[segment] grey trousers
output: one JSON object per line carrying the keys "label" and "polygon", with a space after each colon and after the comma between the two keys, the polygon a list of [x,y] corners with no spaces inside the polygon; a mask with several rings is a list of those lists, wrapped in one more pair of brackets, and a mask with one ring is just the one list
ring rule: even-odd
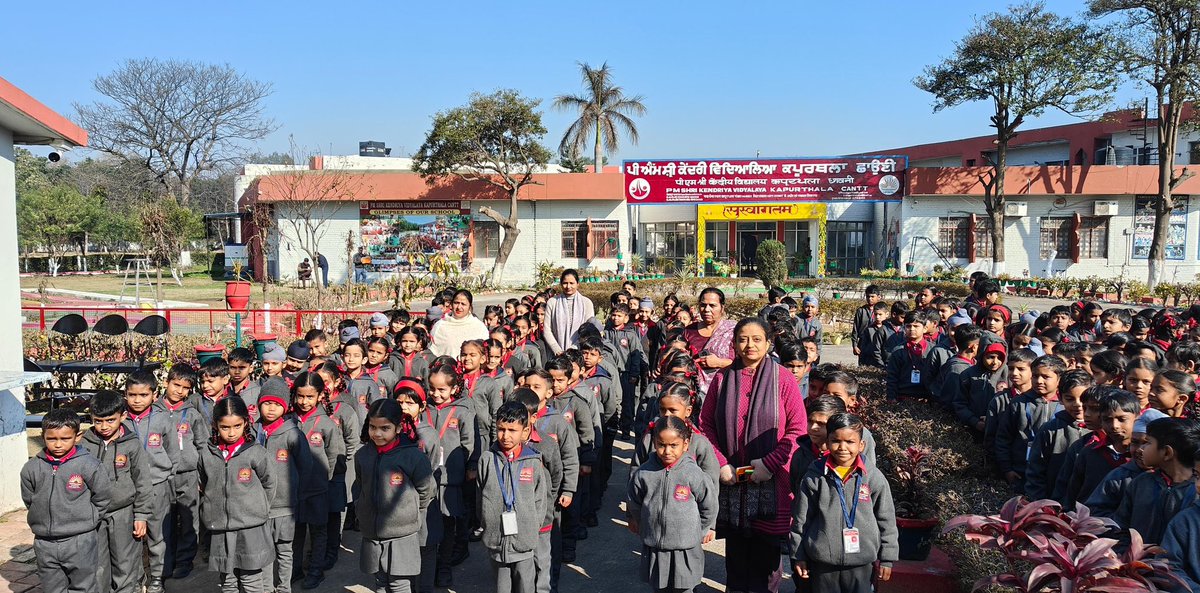
{"label": "grey trousers", "polygon": [[191,471],[173,476],[169,481],[173,494],[166,520],[166,526],[164,538],[166,543],[165,570],[172,572],[177,569],[191,568],[197,555],[199,526],[198,481],[198,471]]}
{"label": "grey trousers", "polygon": [[872,579],[874,571],[874,565],[870,564],[854,567],[845,567],[809,562],[808,567],[810,576],[808,580],[812,591],[839,591],[843,593],[872,593]]}
{"label": "grey trousers", "polygon": [[97,535],[97,559],[96,580],[97,590],[103,593],[133,593],[140,590],[140,584],[144,568],[142,560],[142,543],[133,537],[133,506],[129,505],[112,513],[101,521]]}
{"label": "grey trousers", "polygon": [[293,553],[295,524],[287,525],[287,522],[294,522],[294,518],[289,516],[270,519],[273,526],[278,526],[282,528],[272,530],[275,552],[272,573],[265,577],[267,587],[277,593],[290,593],[293,570]]}
{"label": "grey trousers", "polygon": [[97,543],[97,532],[93,530],[76,536],[55,540],[35,538],[34,548],[38,574],[44,593],[84,593],[96,591]]}
{"label": "grey trousers", "polygon": [[173,495],[169,481],[164,481],[152,487],[152,499],[153,503],[147,529],[147,535],[144,540],[148,550],[149,566],[148,578],[153,579],[163,579],[170,576],[164,574],[166,547],[165,535],[167,515]]}
{"label": "grey trousers", "polygon": [[535,558],[531,557],[526,559],[509,563],[502,563],[493,559],[492,564],[496,580],[496,593],[536,593],[536,577]]}
{"label": "grey trousers", "polygon": [[265,593],[264,584],[264,571],[260,570],[252,571],[247,571],[235,569],[233,572],[221,574],[221,581],[220,585],[222,593]]}
{"label": "grey trousers", "polygon": [[395,576],[387,574],[385,571],[376,572],[376,582],[375,593],[414,593],[416,584],[417,576]]}

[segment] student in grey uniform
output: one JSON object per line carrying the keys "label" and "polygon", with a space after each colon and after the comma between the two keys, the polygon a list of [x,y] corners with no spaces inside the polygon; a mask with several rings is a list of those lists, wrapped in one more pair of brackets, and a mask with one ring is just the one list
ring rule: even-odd
{"label": "student in grey uniform", "polygon": [[464,484],[475,476],[478,461],[480,429],[476,418],[474,405],[462,395],[462,377],[451,363],[435,363],[429,376],[429,406],[425,412],[425,422],[435,429],[444,455],[444,463],[438,476],[439,495],[444,533],[438,552],[435,582],[438,587],[448,587],[453,585],[452,566],[466,558],[467,511],[464,499]]}
{"label": "student in grey uniform", "polygon": [[653,428],[654,454],[635,471],[629,482],[627,504],[628,530],[640,536],[642,543],[641,577],[657,592],[683,593],[692,591],[701,581],[704,571],[704,552],[701,546],[714,540],[718,508],[718,487],[687,452],[693,430],[682,418],[668,416],[657,419]]}
{"label": "student in grey uniform", "polygon": [[[1141,446],[1146,440],[1146,432],[1148,424],[1153,421],[1167,416],[1157,410],[1148,409],[1139,416],[1134,425],[1131,444],[1132,458],[1127,462],[1110,471],[1085,502],[1092,515],[1110,519],[1114,517],[1127,489],[1134,479],[1148,469],[1143,465],[1140,450]],[[1074,468],[1063,468],[1068,472]],[[1087,439],[1080,439],[1081,444]]]}
{"label": "student in grey uniform", "polygon": [[528,315],[520,315],[512,322],[516,332],[514,350],[528,361],[528,369],[542,369],[544,360],[542,354],[542,350],[536,342],[532,340],[534,323]]}
{"label": "student in grey uniform", "polygon": [[898,559],[898,535],[892,498],[887,480],[877,468],[869,467],[863,460],[862,422],[856,415],[841,413],[831,416],[827,423],[829,457],[812,464],[800,484],[794,504],[790,546],[795,577],[808,580],[812,591],[837,591],[853,593],[871,593],[873,575],[881,581],[890,580],[892,563]]}
{"label": "student in grey uniform", "polygon": [[437,560],[439,544],[443,541],[445,531],[439,502],[441,491],[439,476],[444,471],[445,455],[436,429],[426,421],[427,398],[426,391],[422,383],[412,378],[405,378],[400,381],[394,392],[394,399],[406,416],[412,419],[416,427],[417,445],[430,462],[437,486],[433,499],[424,513],[420,535],[420,544],[421,562],[419,588],[419,593],[433,593],[435,586],[434,580],[437,570]]}
{"label": "student in grey uniform", "polygon": [[34,537],[33,550],[42,591],[51,592],[89,593],[97,590],[97,528],[110,504],[110,480],[98,460],[82,448],[76,446],[80,428],[79,420],[74,411],[60,408],[50,411],[44,418],[42,423],[44,448],[24,464],[21,473],[21,488],[22,500],[28,510],[27,520]]}
{"label": "student in grey uniform", "polygon": [[177,434],[177,427],[172,422],[168,414],[154,408],[158,387],[157,379],[150,371],[136,371],[127,377],[125,393],[129,421],[147,454],[150,476],[152,505],[149,511],[149,519],[145,541],[148,552],[148,571],[145,584],[147,593],[163,593],[164,588],[166,544],[165,539],[166,516],[170,506],[171,488],[168,480],[179,458],[168,442]]}
{"label": "student in grey uniform", "polygon": [[101,390],[92,397],[89,407],[92,423],[91,429],[85,432],[80,442],[81,447],[99,460],[110,480],[111,494],[109,505],[101,522],[98,537],[98,550],[97,585],[100,592],[129,593],[139,589],[143,569],[140,539],[145,536],[151,501],[150,473],[144,450],[131,426],[126,423],[125,402],[120,392]]}
{"label": "student in grey uniform", "polygon": [[183,579],[191,574],[198,547],[199,517],[198,463],[200,451],[204,449],[211,433],[208,422],[190,397],[198,381],[195,371],[187,364],[174,364],[168,374],[163,397],[154,404],[157,410],[168,417],[175,430],[167,440],[168,450],[176,452],[177,463],[173,466],[169,482],[171,493],[170,508],[167,515],[164,537],[166,544],[165,571],[172,572],[172,578]]}
{"label": "student in grey uniform", "polygon": [[360,417],[365,418],[366,412],[370,404],[382,397],[378,383],[366,372],[367,354],[367,345],[363,340],[356,338],[344,343],[342,351],[342,366],[345,372],[343,378],[350,400],[357,403]]}
{"label": "student in grey uniform", "polygon": [[1023,493],[1027,463],[1030,455],[1030,449],[1038,430],[1055,416],[1059,407],[1058,398],[1058,385],[1066,369],[1061,359],[1050,356],[1043,356],[1034,360],[1031,365],[1035,379],[1033,389],[1012,401],[1004,414],[999,418],[994,449],[999,470],[1015,493]]}
{"label": "student in grey uniform", "polygon": [[1133,479],[1125,491],[1113,518],[1122,530],[1137,530],[1146,544],[1157,545],[1162,542],[1169,523],[1180,512],[1194,505],[1197,500],[1195,469],[1196,451],[1200,441],[1190,420],[1179,418],[1162,418],[1149,423],[1146,430],[1146,442],[1141,446],[1142,463],[1155,471],[1145,472]]}
{"label": "student in grey uniform", "polygon": [[484,375],[494,382],[498,391],[497,395],[500,403],[506,401],[515,388],[514,373],[507,365],[511,364],[513,355],[508,349],[503,339],[505,328],[498,328],[492,333],[501,339],[493,338],[486,341],[487,355],[484,364]]}
{"label": "student in grey uniform", "polygon": [[388,593],[410,593],[417,589],[417,579],[421,571],[420,534],[426,511],[436,496],[436,485],[432,466],[425,454],[417,446],[416,428],[413,420],[405,415],[398,403],[389,399],[375,402],[370,406],[364,427],[364,446],[355,454],[356,478],[353,487],[361,533],[360,568],[365,574],[375,574],[376,590]]}
{"label": "student in grey uniform", "polygon": [[231,350],[227,356],[227,360],[229,367],[229,386],[232,394],[242,398],[251,414],[252,420],[257,421],[257,401],[259,393],[259,382],[252,378],[255,364],[257,360],[255,352],[249,348],[242,347]]}
{"label": "student in grey uniform", "polygon": [[[489,366],[500,368],[499,374],[507,372],[510,379],[531,368],[531,362],[526,353],[517,350],[516,331],[510,326],[500,326],[490,330],[490,339],[503,348],[500,352],[498,365],[492,365],[489,359]],[[512,392],[513,385],[509,385],[508,390],[504,392],[506,396]]]}
{"label": "student in grey uniform", "polygon": [[415,326],[408,326],[397,335],[397,344],[390,356],[388,364],[392,371],[399,377],[413,377],[423,381],[427,380],[429,371],[429,360],[423,355],[423,351],[427,345],[427,336],[423,344],[421,334],[425,333]]}
{"label": "student in grey uniform", "polygon": [[1054,483],[1062,469],[1067,452],[1071,445],[1090,432],[1085,427],[1083,411],[1083,394],[1094,384],[1091,376],[1082,370],[1073,370],[1064,373],[1059,386],[1059,402],[1063,409],[1057,411],[1052,419],[1044,424],[1037,432],[1030,446],[1025,475],[1025,496],[1032,501],[1050,498],[1053,492]]}
{"label": "student in grey uniform", "polygon": [[[285,380],[278,378],[269,378],[261,386],[258,402],[259,420],[256,430],[256,442],[266,448],[276,484],[275,494],[270,503],[269,524],[274,546],[273,574],[265,578],[268,588],[278,593],[290,593],[293,573],[293,547],[300,504],[315,483],[325,483],[326,475],[315,475],[313,453],[295,418],[288,414],[289,388]],[[304,580],[304,589],[314,589],[324,577],[320,572]]]}
{"label": "student in grey uniform", "polygon": [[551,378],[551,386],[554,396],[550,403],[569,422],[574,426],[579,445],[578,453],[580,468],[580,474],[573,502],[563,515],[563,562],[572,563],[575,558],[577,534],[583,526],[581,508],[585,506],[590,483],[590,475],[596,463],[595,443],[597,429],[595,425],[592,390],[579,381],[573,364],[569,357],[561,355],[550,360],[546,366]]}
{"label": "student in grey uniform", "polygon": [[367,340],[367,362],[365,368],[366,374],[373,379],[379,390],[381,397],[390,397],[399,379],[388,363],[390,355],[391,344],[386,338],[378,337],[373,337]]}
{"label": "student in grey uniform", "polygon": [[212,536],[209,558],[210,569],[220,573],[222,590],[227,592],[258,593],[264,590],[263,570],[272,564],[275,553],[269,521],[270,503],[275,494],[276,484],[266,449],[255,442],[249,412],[241,398],[231,397],[217,402],[213,409],[213,437],[200,457],[201,520]]}
{"label": "student in grey uniform", "polygon": [[[331,405],[322,399],[326,387],[320,373],[308,372],[298,376],[290,389],[291,407],[299,424],[300,430],[314,453],[319,470],[314,473],[327,475],[328,483],[324,502],[311,496],[305,510],[306,532],[312,535],[311,556],[305,580],[319,582],[324,571],[330,569],[336,560],[337,550],[334,546],[340,547],[343,513],[347,505],[347,492],[345,487],[348,459],[341,427],[329,414]],[[317,524],[318,512],[323,506],[326,512],[324,530]],[[303,534],[297,537],[297,551],[303,551]],[[296,562],[297,570],[304,562]]]}
{"label": "student in grey uniform", "polygon": [[482,541],[490,556],[498,593],[536,593],[536,563],[534,557],[538,549],[540,531],[546,520],[552,492],[549,474],[538,451],[528,443],[531,432],[531,420],[526,407],[519,402],[511,401],[501,405],[495,416],[497,439],[489,451],[483,453],[479,461],[478,482],[479,493],[478,512],[483,530]]}
{"label": "student in grey uniform", "polygon": [[712,478],[714,485],[718,485],[720,477],[720,465],[712,443],[703,435],[699,433],[692,420],[695,407],[695,392],[689,385],[671,382],[664,385],[656,403],[658,410],[659,418],[649,424],[647,431],[635,444],[631,476],[636,472],[639,467],[651,458],[654,450],[654,442],[655,426],[661,422],[661,418],[671,416],[683,419],[692,432],[688,449],[688,456],[692,458],[705,474]]}

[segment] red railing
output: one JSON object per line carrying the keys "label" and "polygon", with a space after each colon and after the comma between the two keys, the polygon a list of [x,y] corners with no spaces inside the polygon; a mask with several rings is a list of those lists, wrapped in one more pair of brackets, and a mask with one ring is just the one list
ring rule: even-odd
{"label": "red railing", "polygon": [[[132,328],[141,319],[156,314],[161,315],[167,320],[171,333],[197,335],[223,333],[231,333],[236,330],[237,314],[241,314],[242,332],[253,335],[270,334],[282,336],[302,336],[309,328],[316,327],[319,321],[321,327],[328,327],[343,319],[354,317],[364,329],[373,310],[300,310],[285,308],[234,310],[229,309],[183,308],[157,309],[145,308],[71,307],[52,307],[22,306],[23,327],[44,332],[50,329],[59,318],[72,313],[82,315],[91,327],[102,317],[115,314],[123,316]],[[413,312],[416,317],[424,312]]]}

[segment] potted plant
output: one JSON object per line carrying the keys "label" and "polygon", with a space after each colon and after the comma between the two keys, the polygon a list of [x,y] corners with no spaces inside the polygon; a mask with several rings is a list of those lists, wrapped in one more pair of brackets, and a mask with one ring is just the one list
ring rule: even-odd
{"label": "potted plant", "polygon": [[1130,302],[1135,303],[1154,304],[1154,299],[1149,296],[1149,288],[1147,284],[1138,280],[1132,280],[1128,283],[1127,292]]}
{"label": "potted plant", "polygon": [[273,344],[277,344],[278,335],[274,334],[265,334],[255,335],[253,338],[254,347],[257,357],[261,360],[268,346]]}
{"label": "potted plant", "polygon": [[940,521],[937,517],[937,505],[929,490],[930,483],[935,476],[934,464],[936,455],[930,448],[923,446],[909,446],[892,459],[892,483],[899,535],[899,555],[901,560],[923,561],[927,559]]}
{"label": "potted plant", "polygon": [[242,280],[242,266],[239,261],[233,265],[234,280],[226,282],[225,300],[228,308],[232,310],[247,310],[251,293],[251,283],[247,281]]}

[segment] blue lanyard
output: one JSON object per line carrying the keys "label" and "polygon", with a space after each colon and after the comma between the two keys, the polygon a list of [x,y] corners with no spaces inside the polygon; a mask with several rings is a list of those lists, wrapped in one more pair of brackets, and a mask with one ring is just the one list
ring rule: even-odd
{"label": "blue lanyard", "polygon": [[[182,412],[180,421],[181,425],[187,425],[187,414],[188,412],[186,404],[181,408]],[[181,452],[183,448],[183,434],[179,431],[179,427],[177,425],[176,429],[178,445]]]}
{"label": "blue lanyard", "polygon": [[143,444],[143,449],[148,449],[148,438],[150,435],[150,424],[153,414],[153,409],[151,406],[145,418],[146,426],[145,432],[142,431],[141,420],[134,420],[134,424],[137,431],[142,438]]}
{"label": "blue lanyard", "polygon": [[[500,487],[502,498],[507,512],[512,512],[515,508],[517,492],[516,484],[513,478],[513,470],[511,462],[501,462],[502,452],[494,458],[494,462]],[[508,489],[505,488],[507,482]]]}
{"label": "blue lanyard", "polygon": [[858,495],[861,484],[861,473],[856,474],[853,502],[850,509],[847,511],[847,506],[844,487],[842,478],[834,472],[835,482],[835,486],[838,492],[846,528],[851,529],[854,527],[859,499]]}

